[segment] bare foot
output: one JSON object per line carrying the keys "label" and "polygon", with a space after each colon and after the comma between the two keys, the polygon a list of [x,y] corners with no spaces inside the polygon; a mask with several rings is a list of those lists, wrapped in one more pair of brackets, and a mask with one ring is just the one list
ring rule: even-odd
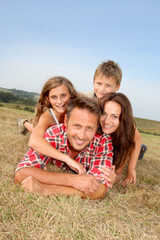
{"label": "bare foot", "polygon": [[42,183],[41,183],[35,179],[31,176],[28,177],[21,182],[22,187],[28,192],[34,193],[38,193],[43,195],[47,195],[45,193],[45,188]]}

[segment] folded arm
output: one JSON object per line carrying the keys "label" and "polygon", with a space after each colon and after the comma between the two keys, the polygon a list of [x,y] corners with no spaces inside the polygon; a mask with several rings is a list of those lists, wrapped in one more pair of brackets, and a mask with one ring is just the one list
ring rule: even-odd
{"label": "folded arm", "polygon": [[38,123],[34,129],[30,137],[28,145],[37,152],[43,155],[59,160],[64,162],[73,170],[80,174],[84,174],[86,172],[85,169],[82,164],[79,163],[75,161],[67,155],[66,155],[62,153],[52,146],[51,145],[48,141],[43,138],[44,136],[45,131],[46,133],[47,128],[54,124],[54,123],[51,117],[48,112],[45,112],[40,118]]}
{"label": "folded arm", "polygon": [[103,197],[107,191],[107,187],[103,184],[99,184],[97,180],[91,175],[84,174],[82,175],[78,175],[63,173],[48,172],[44,170],[33,167],[26,167],[17,171],[15,175],[15,180],[14,178],[15,183],[21,183],[25,190],[29,190],[31,192],[35,192],[39,193],[43,195],[57,195],[62,194],[69,196],[77,194],[81,197],[84,198],[88,197],[91,199],[98,199]]}

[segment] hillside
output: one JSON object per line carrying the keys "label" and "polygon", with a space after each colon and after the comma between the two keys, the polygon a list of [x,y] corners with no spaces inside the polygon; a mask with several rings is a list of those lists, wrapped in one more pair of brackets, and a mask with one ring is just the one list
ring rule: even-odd
{"label": "hillside", "polygon": [[[13,89],[0,88],[0,103],[2,103],[1,106],[11,108],[15,108],[20,110],[24,110],[34,112],[34,108],[36,104],[39,94],[35,92],[29,92],[21,90]],[[135,120],[138,130],[142,133],[144,133],[156,135],[160,136],[160,121],[156,121],[145,119],[139,118],[135,118]],[[18,103],[18,107],[17,105]]]}
{"label": "hillside", "polygon": [[16,88],[12,89],[8,89],[0,87],[0,92],[5,92],[5,93],[9,92],[19,96],[19,97],[32,99],[36,100],[39,96],[39,94],[35,92],[31,92],[20,90],[14,89]]}
{"label": "hillside", "polygon": [[35,106],[37,101],[38,95],[39,97],[38,93],[33,92],[29,92],[21,90],[11,89],[0,88],[0,102],[3,103],[21,104],[22,104],[26,106]]}
{"label": "hillside", "polygon": [[149,120],[147,119],[139,118],[135,118],[135,120],[138,130],[142,133],[144,133],[156,135],[160,136],[160,121]]}

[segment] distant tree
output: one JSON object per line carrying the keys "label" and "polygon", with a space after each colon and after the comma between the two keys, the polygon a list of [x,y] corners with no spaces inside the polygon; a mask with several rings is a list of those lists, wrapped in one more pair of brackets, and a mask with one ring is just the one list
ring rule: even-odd
{"label": "distant tree", "polygon": [[6,92],[0,91],[0,102],[9,103],[17,103],[31,106],[35,106],[36,104],[36,100],[35,100],[31,98],[23,98],[16,94],[10,93],[12,92]]}

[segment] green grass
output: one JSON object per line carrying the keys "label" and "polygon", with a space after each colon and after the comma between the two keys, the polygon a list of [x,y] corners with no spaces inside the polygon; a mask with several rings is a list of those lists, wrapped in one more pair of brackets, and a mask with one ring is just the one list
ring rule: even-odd
{"label": "green grass", "polygon": [[[14,172],[17,164],[27,150],[28,136],[24,136],[17,134],[17,119],[22,117],[31,120],[33,113],[15,109],[0,107],[0,130],[1,134],[0,141],[0,157],[1,161],[0,172],[0,239],[7,240],[50,240],[60,240],[64,239],[71,240],[99,240],[103,239],[108,240],[160,240],[160,194],[155,190],[154,186],[160,186],[160,137],[146,134],[142,134],[143,143],[147,145],[148,149],[143,160],[138,162],[137,167],[137,181],[136,185],[123,188],[120,183],[114,186],[107,194],[103,200],[83,200],[77,196],[69,198],[62,196],[53,196],[47,197],[30,194],[25,193],[20,187],[13,184]],[[126,169],[125,169],[123,177],[125,177]],[[152,130],[152,123],[150,126]]]}
{"label": "green grass", "polygon": [[156,135],[160,136],[160,121],[146,120],[148,119],[135,118],[135,121],[140,132],[150,134]]}

